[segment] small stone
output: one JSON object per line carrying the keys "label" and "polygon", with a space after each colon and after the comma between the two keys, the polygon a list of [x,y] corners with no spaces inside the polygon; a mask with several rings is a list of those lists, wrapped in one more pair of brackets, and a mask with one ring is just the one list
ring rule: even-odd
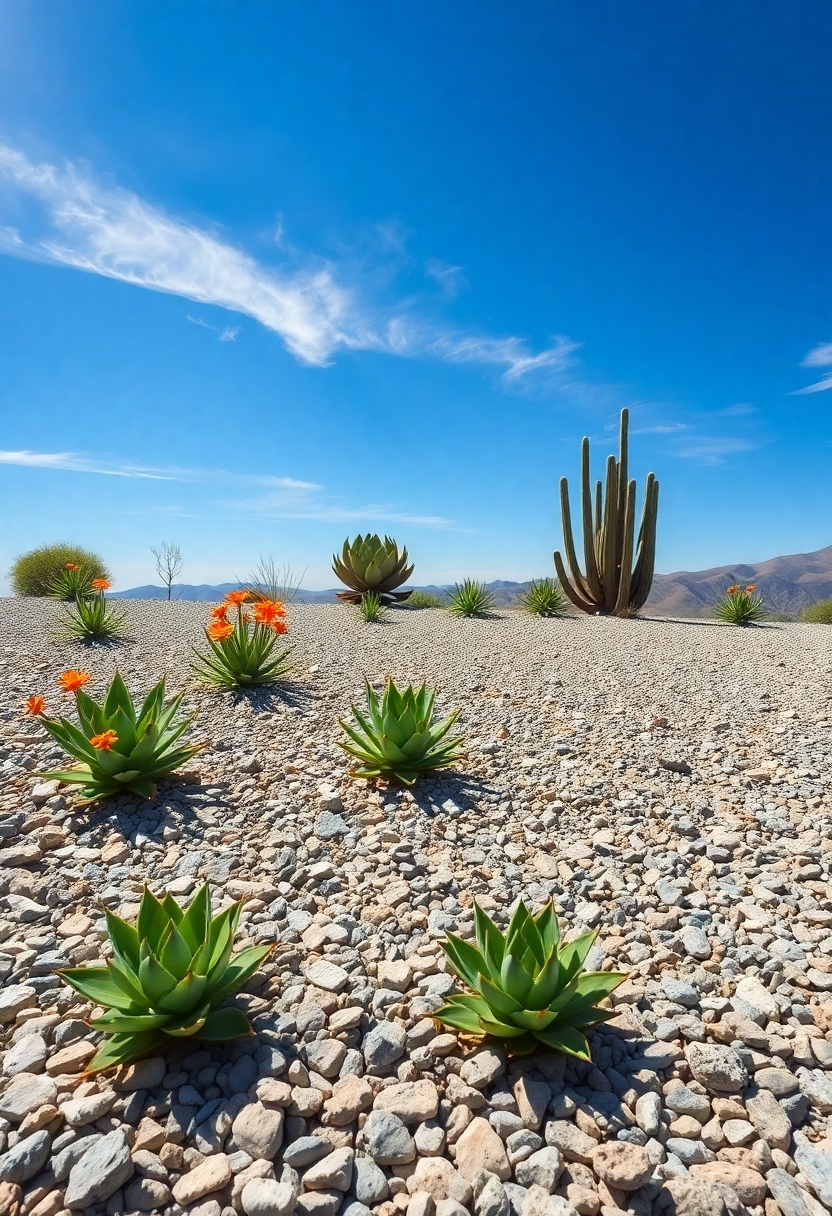
{"label": "small stone", "polygon": [[349,973],[343,968],[338,965],[323,959],[318,959],[304,968],[305,977],[309,983],[326,991],[338,993],[349,983]]}
{"label": "small stone", "polygon": [[306,1045],[306,1056],[309,1067],[327,1079],[338,1075],[347,1053],[346,1045],[335,1039],[322,1039]]}
{"label": "small stone", "polygon": [[755,1084],[758,1088],[768,1090],[777,1098],[787,1097],[798,1092],[800,1087],[797,1077],[787,1069],[776,1067],[765,1067],[755,1071],[754,1078]]}
{"label": "small stone", "polygon": [[388,1192],[388,1183],[385,1174],[375,1162],[366,1157],[357,1157],[354,1162],[352,1189],[358,1201],[371,1207],[387,1198]]}
{"label": "small stone", "polygon": [[48,1055],[48,1048],[45,1040],[40,1034],[32,1033],[24,1036],[8,1050],[3,1061],[3,1074],[8,1077],[12,1077],[22,1072],[33,1074],[41,1073]]}
{"label": "small stone", "polygon": [[0,1097],[0,1116],[14,1123],[18,1123],[28,1114],[44,1105],[55,1105],[58,1092],[56,1083],[49,1077],[42,1074],[18,1073],[12,1080],[4,1093]]}
{"label": "small stone", "polygon": [[104,1092],[70,1100],[60,1104],[59,1110],[70,1127],[81,1127],[103,1117],[111,1108],[116,1098],[116,1094],[112,1090]]}
{"label": "small stone", "polygon": [[414,1171],[407,1179],[407,1188],[411,1195],[417,1192],[426,1192],[437,1203],[450,1197],[465,1206],[470,1202],[472,1195],[471,1184],[455,1169],[450,1161],[442,1157],[432,1157],[419,1159]]}
{"label": "small stone", "polygon": [[595,1172],[607,1185],[626,1192],[637,1190],[648,1180],[652,1172],[652,1165],[645,1148],[622,1141],[609,1141],[596,1147],[592,1157],[592,1165]]}
{"label": "small stone", "polygon": [[379,1023],[366,1034],[362,1046],[363,1055],[368,1069],[377,1070],[384,1069],[398,1061],[405,1052],[406,1034],[403,1027],[395,1023],[386,1021]]}
{"label": "small stone", "polygon": [[125,1205],[132,1211],[149,1212],[154,1212],[164,1208],[170,1203],[172,1196],[170,1189],[164,1182],[147,1177],[139,1177],[131,1180],[126,1186],[124,1192]]}
{"label": "small stone", "polygon": [[780,1104],[771,1092],[761,1088],[757,1093],[746,1098],[745,1105],[748,1116],[760,1137],[772,1148],[776,1148],[788,1152],[792,1133],[791,1122]]}
{"label": "small stone", "polygon": [[85,1040],[79,1040],[63,1048],[49,1058],[46,1064],[46,1072],[51,1076],[57,1076],[67,1074],[74,1074],[83,1071],[86,1065],[95,1053],[96,1049],[95,1045]]}
{"label": "small stone", "polygon": [[330,1143],[321,1136],[303,1136],[293,1142],[284,1149],[283,1156],[284,1163],[298,1170],[323,1158],[332,1149]]}
{"label": "small stone", "polygon": [[493,1049],[486,1049],[478,1052],[464,1061],[459,1074],[462,1080],[468,1085],[481,1089],[488,1085],[505,1072],[506,1062],[503,1054]]}
{"label": "small stone", "polygon": [[377,1095],[373,1104],[374,1110],[385,1110],[398,1116],[405,1124],[421,1123],[436,1117],[439,1107],[439,1094],[435,1084],[427,1078],[419,1081],[402,1083],[382,1088]]}
{"label": "small stone", "polygon": [[254,1159],[273,1160],[282,1145],[284,1115],[283,1110],[264,1107],[259,1101],[243,1107],[236,1116],[232,1125],[232,1133],[237,1146]]}
{"label": "small stone", "polygon": [[14,1022],[18,1013],[25,1009],[31,1008],[37,1005],[37,990],[33,987],[26,985],[11,984],[0,988],[0,1024]]}
{"label": "small stone", "polygon": [[564,1120],[554,1120],[547,1123],[544,1130],[545,1140],[548,1145],[558,1148],[565,1160],[588,1164],[592,1163],[594,1150],[598,1147],[597,1142],[579,1128],[574,1123]]}
{"label": "small stone", "polygon": [[798,1068],[797,1073],[797,1079],[801,1091],[815,1108],[823,1114],[832,1113],[832,1081],[825,1073],[818,1069]]}
{"label": "small stone", "polygon": [[117,1129],[104,1135],[83,1155],[71,1169],[65,1196],[65,1203],[68,1208],[86,1208],[107,1199],[133,1176],[134,1168],[126,1136],[123,1130]]}
{"label": "small stone", "polygon": [[172,1188],[173,1197],[182,1207],[186,1207],[205,1196],[225,1187],[232,1177],[232,1172],[228,1157],[222,1152],[209,1157],[181,1177]]}
{"label": "small stone", "polygon": [[832,1142],[828,1139],[813,1143],[806,1139],[800,1132],[795,1135],[796,1144],[794,1154],[794,1160],[802,1175],[806,1178],[815,1194],[823,1203],[832,1209]]}
{"label": "small stone", "polygon": [[134,1092],[140,1090],[149,1090],[160,1086],[167,1071],[167,1065],[163,1057],[149,1057],[131,1064],[121,1072],[115,1084],[116,1089],[123,1092]]}
{"label": "small stone", "polygon": [[350,1075],[341,1079],[334,1084],[331,1096],[325,1101],[322,1121],[326,1126],[345,1127],[352,1123],[360,1113],[369,1109],[373,1102],[373,1090],[366,1078]]}
{"label": "small stone", "polygon": [[416,1158],[416,1147],[412,1137],[404,1123],[398,1116],[383,1110],[373,1110],[368,1116],[362,1132],[368,1153],[379,1165],[396,1165],[408,1163]]}
{"label": "small stone", "polygon": [[716,1186],[708,1182],[692,1177],[671,1177],[664,1183],[664,1188],[671,1200],[670,1211],[675,1216],[727,1216],[739,1206],[739,1197],[724,1186]]}
{"label": "small stone", "polygon": [[636,1122],[646,1135],[652,1137],[657,1135],[661,1126],[661,1100],[658,1094],[649,1090],[637,1099],[635,1109]]}
{"label": "small stone", "polygon": [[514,1096],[517,1103],[519,1115],[527,1127],[536,1130],[541,1126],[551,1099],[551,1090],[547,1082],[535,1081],[525,1076],[521,1076],[514,1086]]}
{"label": "small stone", "polygon": [[354,1152],[353,1148],[337,1148],[311,1167],[303,1174],[303,1187],[308,1190],[333,1190],[344,1193],[349,1189],[353,1174]]}
{"label": "small stone", "polygon": [[526,1158],[515,1165],[515,1175],[518,1184],[525,1187],[539,1186],[550,1193],[554,1191],[563,1170],[563,1162],[559,1150],[551,1146],[547,1146],[539,1149]]}
{"label": "small stone", "polygon": [[300,1183],[297,1171],[284,1165],[280,1180],[265,1178],[254,1178],[247,1182],[243,1188],[240,1199],[246,1216],[290,1216],[295,1206],[300,1190]]}
{"label": "small stone", "polygon": [[481,1169],[492,1173],[505,1182],[511,1175],[511,1169],[503,1142],[485,1118],[477,1117],[472,1120],[460,1137],[456,1144],[456,1168],[470,1182]]}
{"label": "small stone", "polygon": [[24,1138],[0,1156],[0,1183],[24,1183],[39,1173],[49,1158],[51,1138],[47,1130],[40,1130]]}

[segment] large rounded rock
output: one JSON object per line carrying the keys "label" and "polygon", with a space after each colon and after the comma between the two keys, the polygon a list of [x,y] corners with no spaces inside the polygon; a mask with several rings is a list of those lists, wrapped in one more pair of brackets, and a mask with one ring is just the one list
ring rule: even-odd
{"label": "large rounded rock", "polygon": [[467,1181],[472,1181],[478,1172],[482,1170],[495,1174],[503,1182],[511,1177],[511,1169],[503,1142],[485,1118],[478,1117],[471,1121],[456,1143],[456,1167]]}
{"label": "large rounded rock", "polygon": [[598,1146],[593,1152],[592,1163],[595,1173],[609,1186],[625,1192],[635,1191],[647,1182],[652,1172],[652,1166],[646,1150],[642,1147],[622,1141],[609,1141]]}
{"label": "large rounded rock", "polygon": [[748,1073],[744,1063],[736,1051],[732,1047],[708,1043],[691,1042],[687,1045],[686,1056],[692,1074],[696,1080],[711,1092],[722,1094],[729,1093],[739,1093],[748,1083]]}
{"label": "large rounded rock", "polygon": [[373,1110],[368,1117],[363,1129],[363,1134],[367,1153],[378,1165],[402,1165],[413,1161],[416,1156],[416,1147],[412,1136],[400,1118],[390,1112],[382,1110]]}
{"label": "large rounded rock", "polygon": [[236,1145],[254,1159],[273,1160],[282,1144],[284,1115],[281,1109],[268,1108],[257,1102],[244,1106],[234,1119],[232,1131]]}

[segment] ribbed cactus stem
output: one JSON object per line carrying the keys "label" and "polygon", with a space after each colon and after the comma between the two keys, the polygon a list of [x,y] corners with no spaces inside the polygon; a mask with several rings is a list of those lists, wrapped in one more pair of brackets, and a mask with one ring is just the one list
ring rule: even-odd
{"label": "ribbed cactus stem", "polygon": [[639,535],[635,540],[636,482],[628,478],[628,413],[626,409],[621,412],[619,457],[608,456],[605,483],[596,482],[593,496],[590,475],[590,447],[588,438],[583,438],[581,452],[581,505],[585,575],[578,563],[572,528],[567,479],[562,477],[560,487],[564,548],[569,575],[560,552],[554,554],[555,567],[565,593],[578,608],[587,613],[630,615],[641,608],[649,595],[654,569],[659,485],[652,472],[647,477]]}

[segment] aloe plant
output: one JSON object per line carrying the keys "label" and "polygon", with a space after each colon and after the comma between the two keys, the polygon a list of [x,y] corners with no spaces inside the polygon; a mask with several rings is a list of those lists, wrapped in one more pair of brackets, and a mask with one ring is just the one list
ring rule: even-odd
{"label": "aloe plant", "polygon": [[433,1015],[439,1022],[476,1036],[490,1035],[504,1041],[510,1051],[521,1056],[538,1048],[559,1050],[585,1060],[592,1058],[584,1030],[614,1016],[614,1011],[597,1007],[627,976],[620,972],[583,972],[584,963],[598,933],[595,929],[567,943],[561,943],[559,925],[552,900],[534,917],[521,899],[514,912],[505,935],[475,901],[474,910],[476,945],[450,933],[443,948],[457,974],[471,992],[451,995],[446,1004]]}
{"label": "aloe plant", "polygon": [[452,615],[470,617],[487,614],[494,608],[494,597],[492,592],[487,589],[486,584],[466,577],[462,583],[456,583],[453,590],[449,593],[448,610]]}
{"label": "aloe plant", "polygon": [[90,1074],[127,1063],[162,1047],[167,1038],[221,1042],[251,1033],[250,1022],[239,1008],[218,1008],[254,974],[273,948],[273,944],[254,946],[233,954],[233,944],[242,904],[234,903],[213,917],[208,883],[200,887],[186,911],[169,893],[160,901],[145,887],[135,927],[105,908],[109,939],[113,954],[106,966],[62,969],[56,973],[71,987],[107,1012],[90,1024],[107,1035],[88,1067]]}
{"label": "aloe plant", "polygon": [[518,598],[518,605],[521,609],[529,614],[544,617],[563,617],[567,611],[567,603],[565,595],[559,582],[551,578],[544,578],[540,580],[533,580],[529,586]]}
{"label": "aloe plant", "polygon": [[355,723],[340,722],[350,741],[338,745],[360,762],[361,767],[353,770],[352,776],[370,779],[382,778],[395,780],[411,786],[421,773],[451,766],[458,761],[462,739],[448,736],[460,713],[458,709],[439,722],[433,722],[435,692],[425,687],[399,689],[391,679],[386,684],[381,702],[370,684],[366,684],[368,710],[366,714],[351,706]]}

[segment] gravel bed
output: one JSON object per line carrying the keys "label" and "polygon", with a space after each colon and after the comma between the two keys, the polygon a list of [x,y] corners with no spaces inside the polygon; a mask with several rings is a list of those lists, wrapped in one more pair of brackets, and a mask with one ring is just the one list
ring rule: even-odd
{"label": "gravel bed", "polygon": [[[720,1216],[815,1216],[832,1210],[832,799],[829,788],[832,711],[832,630],[795,624],[743,630],[700,622],[598,619],[536,620],[508,611],[487,620],[456,620],[439,610],[397,610],[373,627],[344,605],[300,605],[289,610],[296,669],[287,685],[242,696],[198,689],[188,666],[207,610],[194,603],[128,602],[129,642],[93,648],[51,641],[56,607],[43,601],[0,600],[0,1213],[52,1216],[152,1212],[175,1216],[466,1216]],[[144,882],[186,897],[206,877],[219,904],[246,897],[238,942],[278,942],[267,964],[237,1000],[253,1020],[255,1036],[210,1050],[192,1043],[103,1078],[82,1079],[98,1037],[82,1020],[93,1011],[51,971],[98,958],[106,937],[101,907],[133,913]],[[520,895],[537,906],[552,895],[568,933],[599,927],[591,964],[631,973],[614,995],[615,1019],[591,1033],[592,1066],[551,1053],[514,1062],[497,1046],[448,1033],[430,1018],[452,986],[439,944],[447,930],[471,936],[474,898],[501,921]],[[100,694],[116,665],[139,694],[166,671],[171,692],[183,687],[204,749],[180,780],[164,783],[153,803],[125,797],[76,813],[64,789],[32,775],[60,759],[51,739],[20,710],[27,695],[41,693],[53,713],[62,701],[55,677],[68,666],[92,672],[91,692]],[[349,780],[336,718],[386,675],[436,684],[440,712],[459,704],[469,752],[460,770],[421,782],[411,793]]]}

